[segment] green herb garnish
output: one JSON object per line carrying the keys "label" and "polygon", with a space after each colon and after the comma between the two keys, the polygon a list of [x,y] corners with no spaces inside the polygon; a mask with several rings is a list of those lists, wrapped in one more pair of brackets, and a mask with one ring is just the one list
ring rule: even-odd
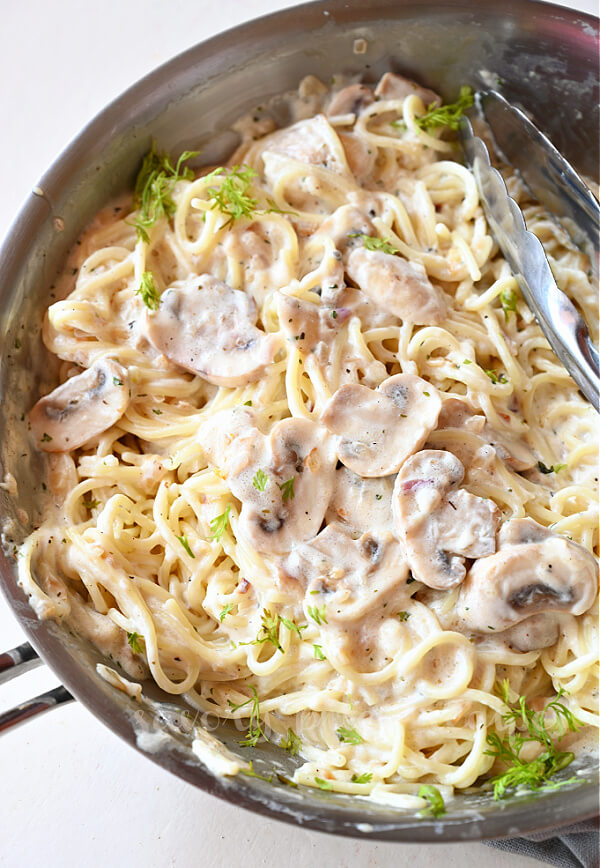
{"label": "green herb garnish", "polygon": [[210,521],[209,524],[211,530],[211,534],[210,538],[215,540],[220,541],[226,529],[228,523],[231,505],[228,505],[223,513],[217,516]]}
{"label": "green herb garnish", "polygon": [[[509,685],[506,679],[499,686],[497,691],[509,709],[503,716],[504,721],[522,725],[524,729],[502,739],[497,733],[489,733],[486,740],[490,748],[485,754],[497,758],[507,766],[507,770],[489,780],[494,787],[494,800],[503,798],[507,789],[524,786],[532,790],[558,788],[577,779],[574,778],[557,782],[548,780],[556,773],[570,764],[574,758],[574,753],[558,751],[551,736],[556,735],[558,742],[568,730],[576,733],[583,725],[560,700],[565,692],[561,689],[554,700],[549,702],[540,713],[533,711],[527,704],[525,697],[519,697],[517,704],[512,706],[509,701]],[[523,746],[527,742],[538,742],[544,749],[533,761],[525,762],[520,757]],[[548,711],[554,712],[554,722],[548,727],[545,719]]]}
{"label": "green herb garnish", "polygon": [[516,312],[516,307],[517,295],[514,289],[510,288],[506,288],[501,291],[499,296],[502,309],[503,309],[506,323],[508,321],[510,312]]}
{"label": "green herb garnish", "polygon": [[136,632],[127,632],[127,641],[131,648],[134,653],[138,654],[143,652],[143,645],[144,641],[142,637]]}
{"label": "green herb garnish", "polygon": [[284,504],[289,500],[293,499],[295,495],[294,492],[294,482],[295,478],[293,475],[292,477],[279,485],[279,487],[282,492],[282,500]]}
{"label": "green herb garnish", "polygon": [[268,480],[268,475],[260,468],[255,474],[253,478],[252,483],[253,487],[262,493],[264,491]]}
{"label": "green herb garnish", "polygon": [[444,126],[456,131],[459,127],[460,120],[465,111],[473,105],[474,99],[472,89],[468,86],[461,87],[459,96],[456,102],[450,104],[438,106],[433,102],[429,105],[425,114],[419,117],[415,117],[415,123],[421,129],[428,132],[439,127]]}
{"label": "green herb garnish", "polygon": [[318,660],[322,661],[326,660],[326,656],[324,654],[322,650],[322,646],[318,644],[313,644],[314,654],[314,658]]}
{"label": "green herb garnish", "polygon": [[323,790],[332,790],[334,785],[330,782],[323,779],[319,777],[315,777],[314,780],[318,787]]}
{"label": "green herb garnish", "polygon": [[253,695],[247,700],[237,705],[228,700],[229,707],[234,711],[251,704],[251,708],[249,718],[249,728],[245,739],[239,742],[241,746],[255,746],[261,737],[268,741],[269,739],[263,731],[260,722],[260,708],[258,696],[256,689],[250,685],[250,689]]}
{"label": "green herb garnish", "polygon": [[568,465],[559,463],[552,465],[548,467],[542,462],[538,460],[537,466],[541,473],[545,474],[556,473],[560,472],[562,470],[566,469]]}
{"label": "green herb garnish", "polygon": [[226,604],[222,611],[221,611],[219,616],[219,620],[222,624],[227,615],[232,611],[234,604],[232,603],[228,603],[230,604]]}
{"label": "green herb garnish", "polygon": [[199,154],[198,152],[184,151],[174,167],[169,156],[156,150],[156,142],[153,142],[151,150],[144,158],[136,180],[134,195],[134,205],[139,211],[134,224],[139,239],[149,243],[148,229],[152,227],[158,219],[172,216],[177,208],[171,194],[175,185],[181,179],[189,180],[193,178],[193,171],[188,167],[183,167],[183,163]]}
{"label": "green herb garnish", "polygon": [[348,236],[361,238],[364,248],[370,251],[381,251],[388,254],[398,254],[400,251],[390,242],[388,240],[366,235],[366,234],[353,233]]}
{"label": "green herb garnish", "polygon": [[410,617],[410,613],[406,611],[401,611],[397,613],[396,612],[396,617],[398,617],[400,621],[404,621],[403,622],[407,621]]}
{"label": "green herb garnish", "polygon": [[442,795],[436,787],[432,785],[422,785],[418,792],[418,796],[426,799],[430,805],[419,812],[419,817],[431,816],[438,817],[446,813],[446,811]]}
{"label": "green herb garnish", "polygon": [[150,310],[157,310],[160,304],[161,296],[156,286],[152,272],[146,270],[142,275],[141,282],[136,294],[140,295],[143,302]]}
{"label": "green herb garnish", "polygon": [[349,728],[340,726],[336,731],[337,736],[341,742],[356,745],[363,743],[364,739],[360,735],[354,728]]}
{"label": "green herb garnish", "polygon": [[362,773],[360,774],[353,774],[350,780],[354,783],[361,784],[365,784],[370,782],[373,776],[373,773]]}
{"label": "green herb garnish", "polygon": [[211,187],[207,189],[207,193],[213,201],[211,209],[217,208],[220,212],[228,217],[227,225],[243,217],[250,217],[257,208],[257,200],[249,195],[253,179],[257,177],[257,173],[249,167],[237,165],[228,170],[222,167],[216,169],[206,177],[207,182],[222,176],[222,183],[217,187]]}
{"label": "green herb garnish", "polygon": [[259,774],[254,771],[252,761],[249,761],[249,769],[240,768],[241,773],[249,777],[257,778],[270,783],[273,778],[273,774],[266,776]]}
{"label": "green herb garnish", "polygon": [[294,756],[298,755],[301,746],[301,741],[292,729],[288,727],[286,738],[282,741],[280,746]]}
{"label": "green herb garnish", "polygon": [[100,501],[99,501],[95,499],[87,499],[82,501],[82,505],[89,510],[95,509],[96,508],[100,505]]}
{"label": "green herb garnish", "polygon": [[186,535],[185,534],[181,536],[176,536],[177,539],[181,544],[187,553],[190,557],[195,559],[195,556],[192,551],[189,545]]}
{"label": "green herb garnish", "polygon": [[113,385],[118,386],[123,386],[123,381],[115,376],[113,376]]}
{"label": "green herb garnish", "polygon": [[327,624],[326,611],[326,606],[324,603],[320,610],[316,606],[312,607],[307,607],[308,614],[318,625]]}
{"label": "green herb garnish", "polygon": [[503,373],[498,374],[496,371],[488,369],[483,369],[487,376],[488,376],[494,385],[499,383],[503,384],[509,381]]}

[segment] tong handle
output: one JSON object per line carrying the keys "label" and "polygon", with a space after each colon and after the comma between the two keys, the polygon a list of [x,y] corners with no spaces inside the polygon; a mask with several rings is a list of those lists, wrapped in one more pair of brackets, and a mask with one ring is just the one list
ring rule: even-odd
{"label": "tong handle", "polygon": [[[74,697],[70,694],[64,686],[60,685],[52,689],[20,704],[0,714],[0,733],[18,725],[37,715],[66,702],[73,701]],[[32,646],[28,642],[0,654],[0,685],[38,666],[43,662]]]}

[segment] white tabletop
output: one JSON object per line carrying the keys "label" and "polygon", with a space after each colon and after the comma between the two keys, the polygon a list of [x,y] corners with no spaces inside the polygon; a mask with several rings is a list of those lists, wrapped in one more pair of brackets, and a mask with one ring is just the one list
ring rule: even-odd
{"label": "white tabletop", "polygon": [[[95,868],[106,864],[131,868],[218,866],[253,868],[277,864],[281,868],[312,864],[383,868],[411,863],[416,868],[460,864],[462,868],[535,865],[529,858],[508,856],[479,844],[432,845],[382,844],[325,836],[259,817],[213,798],[177,779],[125,745],[78,703],[70,703],[0,737],[0,866],[24,868],[35,865]],[[179,52],[217,32],[267,12],[294,5],[294,0],[102,0],[96,4],[75,0],[24,0],[1,3],[0,99],[3,122],[0,173],[0,235],[1,239],[31,188],[62,148],[97,111],[142,75]],[[0,711],[55,685],[57,680],[43,666],[0,689]],[[25,641],[22,631],[0,596],[0,652]],[[572,0],[564,4],[597,14],[597,0]]]}

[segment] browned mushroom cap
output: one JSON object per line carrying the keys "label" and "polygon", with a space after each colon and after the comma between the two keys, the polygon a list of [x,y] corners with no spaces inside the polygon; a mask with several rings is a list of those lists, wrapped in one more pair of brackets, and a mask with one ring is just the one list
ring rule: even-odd
{"label": "browned mushroom cap", "polygon": [[373,103],[374,97],[372,90],[368,87],[364,85],[355,83],[344,88],[334,94],[326,110],[327,115],[331,117],[340,115],[351,114],[358,114],[366,107]]}
{"label": "browned mushroom cap", "polygon": [[257,379],[273,359],[281,344],[279,337],[267,334],[256,327],[257,311],[253,299],[246,293],[233,289],[209,275],[203,275],[176,282],[162,294],[159,310],[147,313],[146,329],[149,342],[172,362],[216,385],[234,387],[244,385]]}
{"label": "browned mushroom cap", "polygon": [[438,421],[438,429],[452,428],[468,430],[480,436],[483,440],[494,448],[498,456],[510,467],[519,472],[536,466],[537,460],[531,449],[520,439],[507,433],[497,431],[489,424],[484,416],[476,413],[463,401],[453,398],[449,398],[444,401]]}
{"label": "browned mushroom cap", "polygon": [[441,403],[437,389],[415,375],[400,374],[383,381],[375,391],[359,384],[347,384],[338,389],[326,404],[320,420],[331,432],[339,437],[336,448],[339,461],[361,476],[370,477],[387,476],[397,472],[409,455],[420,448],[436,425]]}
{"label": "browned mushroom cap", "polygon": [[[460,592],[457,613],[468,628],[481,633],[506,630],[535,614],[567,612],[579,616],[592,606],[598,590],[598,567],[593,555],[580,545],[547,531],[531,520],[514,520],[506,523],[501,535],[502,545],[496,553],[478,560],[472,566]],[[514,521],[519,522],[516,529],[509,527]],[[519,539],[532,539],[524,543]]]}
{"label": "browned mushroom cap", "polygon": [[340,525],[334,523],[329,525],[313,539],[294,548],[287,558],[280,563],[280,569],[284,575],[297,579],[306,589],[306,606],[323,612],[328,623],[335,621],[350,621],[360,618],[374,605],[381,606],[385,595],[398,588],[405,588],[408,575],[408,567],[402,556],[399,544],[389,532],[364,533],[359,539],[355,539]]}
{"label": "browned mushroom cap", "polygon": [[33,436],[39,448],[47,452],[66,452],[77,448],[109,428],[119,420],[127,408],[130,399],[129,380],[127,372],[120,364],[108,359],[98,359],[89,369],[71,378],[38,401],[29,413],[29,419]]}
{"label": "browned mushroom cap", "polygon": [[464,477],[464,466],[452,453],[439,450],[423,450],[409,458],[398,473],[395,484],[392,504],[396,531],[404,546],[409,565],[415,578],[432,588],[445,589],[459,585],[465,575],[464,557],[477,558],[493,553],[496,548],[495,533],[500,520],[500,512],[492,501],[475,496],[459,487]]}
{"label": "browned mushroom cap", "polygon": [[349,253],[346,265],[347,273],[360,289],[382,307],[406,321],[424,325],[438,324],[445,318],[447,310],[447,304],[440,290],[432,285],[423,266],[419,263],[407,261],[398,256],[379,251],[368,250],[363,247],[357,247]]}
{"label": "browned mushroom cap", "polygon": [[420,86],[416,82],[393,73],[387,72],[382,76],[375,89],[375,95],[381,99],[389,100],[394,99],[404,99],[408,96],[415,95],[419,97],[427,108],[430,104],[441,105],[441,99],[434,91]]}

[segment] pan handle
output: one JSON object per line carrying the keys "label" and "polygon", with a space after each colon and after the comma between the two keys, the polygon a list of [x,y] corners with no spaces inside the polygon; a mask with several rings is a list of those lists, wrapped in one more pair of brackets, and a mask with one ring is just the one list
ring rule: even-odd
{"label": "pan handle", "polygon": [[[16,706],[0,715],[0,733],[21,723],[60,704],[74,700],[73,696],[60,684],[55,688]],[[41,664],[42,661],[29,643],[25,643],[17,647],[0,654],[0,684],[8,681]]]}

